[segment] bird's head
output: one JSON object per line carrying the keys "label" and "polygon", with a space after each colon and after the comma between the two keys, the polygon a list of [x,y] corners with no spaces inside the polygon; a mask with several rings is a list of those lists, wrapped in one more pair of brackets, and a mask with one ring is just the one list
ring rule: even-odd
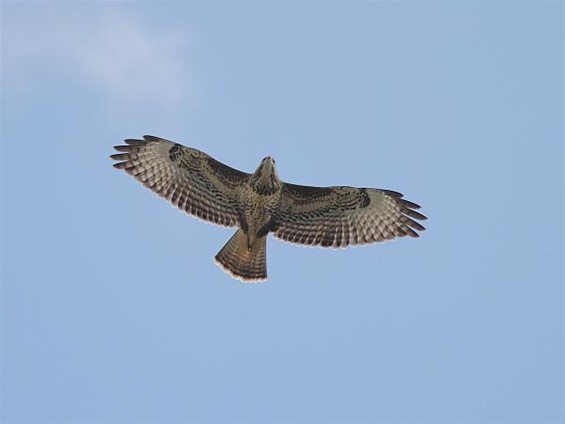
{"label": "bird's head", "polygon": [[261,162],[259,166],[251,178],[252,185],[258,192],[267,194],[275,191],[279,188],[281,184],[275,164],[275,160],[271,157],[267,155]]}

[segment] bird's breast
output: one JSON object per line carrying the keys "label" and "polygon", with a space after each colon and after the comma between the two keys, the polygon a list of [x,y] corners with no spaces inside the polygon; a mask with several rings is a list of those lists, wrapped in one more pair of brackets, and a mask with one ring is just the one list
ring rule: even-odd
{"label": "bird's breast", "polygon": [[275,215],[278,209],[280,200],[280,192],[267,195],[262,195],[251,189],[246,191],[242,204],[243,208],[243,215],[247,229],[246,233],[261,237],[267,234],[272,218]]}

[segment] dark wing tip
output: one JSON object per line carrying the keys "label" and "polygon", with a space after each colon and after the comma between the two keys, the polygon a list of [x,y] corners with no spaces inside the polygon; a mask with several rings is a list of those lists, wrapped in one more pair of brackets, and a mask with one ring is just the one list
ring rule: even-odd
{"label": "dark wing tip", "polygon": [[425,227],[408,217],[404,216],[397,225],[396,231],[397,231],[396,235],[401,237],[404,236],[408,236],[414,238],[419,238],[420,236],[417,231],[425,231]]}
{"label": "dark wing tip", "polygon": [[416,222],[414,222],[413,227],[417,229],[419,231],[424,231],[427,229],[424,226]]}
{"label": "dark wing tip", "polygon": [[128,145],[117,145],[113,147],[115,148],[114,149],[121,152],[132,152],[138,150],[139,150],[140,146]]}
{"label": "dark wing tip", "polygon": [[381,189],[382,192],[393,197],[400,198],[404,197],[403,196],[403,194],[399,192],[391,190]]}
{"label": "dark wing tip", "polygon": [[127,168],[129,163],[130,162],[116,162],[118,163],[114,163],[113,166],[114,167],[117,169],[121,169],[123,170]]}
{"label": "dark wing tip", "polygon": [[419,238],[420,236],[415,230],[409,227],[404,227],[403,230],[407,236],[415,238]]}
{"label": "dark wing tip", "polygon": [[128,145],[118,145],[114,146],[114,149],[119,152],[125,152],[123,153],[116,153],[108,156],[111,159],[119,162],[113,164],[113,167],[124,170],[128,168],[131,163],[132,155],[139,151],[139,147],[146,143],[140,140],[130,139],[124,140]]}
{"label": "dark wing tip", "polygon": [[[402,213],[412,218],[419,220],[427,220],[428,217],[416,211],[422,207],[418,204],[407,200],[403,198],[403,194],[395,191],[389,190],[382,190],[385,194],[395,198],[395,199],[400,205],[402,209]],[[419,224],[421,228],[417,228],[422,231],[426,229]]]}
{"label": "dark wing tip", "polygon": [[420,205],[413,202],[407,200],[403,198],[404,196],[402,193],[390,190],[380,190],[385,194],[396,198],[405,206],[412,209],[420,209],[421,207]]}
{"label": "dark wing tip", "polygon": [[421,221],[429,219],[426,216],[416,210],[421,208],[421,206],[413,202],[403,199],[403,195],[400,193],[388,190],[382,190],[388,195],[392,196],[400,207],[403,217],[401,220],[404,233],[409,236],[415,238],[421,237],[416,231],[425,231],[426,228],[415,220]]}
{"label": "dark wing tip", "polygon": [[169,141],[162,138],[156,136],[148,135],[143,135],[144,143],[151,142],[156,142],[165,141]]}
{"label": "dark wing tip", "polygon": [[142,146],[147,144],[148,143],[144,140],[136,139],[125,139],[124,142],[129,145],[132,146]]}
{"label": "dark wing tip", "polygon": [[109,156],[111,159],[119,161],[128,160],[130,159],[130,154],[128,153],[119,153],[117,154],[113,154]]}
{"label": "dark wing tip", "polygon": [[421,207],[421,206],[415,203],[404,199],[400,199],[400,201],[405,207],[413,209],[420,209]]}
{"label": "dark wing tip", "polygon": [[110,159],[118,161],[126,161],[124,162],[114,164],[114,167],[121,169],[125,169],[125,165],[133,158],[132,154],[134,155],[139,152],[142,148],[148,144],[148,142],[144,140],[136,139],[124,139],[125,145],[116,145],[112,147],[119,152],[125,152],[109,155]]}
{"label": "dark wing tip", "polygon": [[404,214],[418,220],[425,220],[429,219],[424,215],[418,212],[408,208],[404,208],[403,211]]}

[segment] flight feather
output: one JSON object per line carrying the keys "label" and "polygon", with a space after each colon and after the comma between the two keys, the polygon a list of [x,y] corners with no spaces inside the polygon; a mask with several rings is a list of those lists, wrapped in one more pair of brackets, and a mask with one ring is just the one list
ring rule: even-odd
{"label": "flight feather", "polygon": [[144,136],[144,140],[134,139],[127,139],[124,145],[115,146],[115,149],[123,153],[115,154],[110,157],[118,162],[113,167],[124,170],[147,187],[185,212],[219,225],[230,227],[237,227],[240,213],[239,206],[240,192],[242,185],[248,180],[249,175],[221,163],[205,153],[158,137]]}

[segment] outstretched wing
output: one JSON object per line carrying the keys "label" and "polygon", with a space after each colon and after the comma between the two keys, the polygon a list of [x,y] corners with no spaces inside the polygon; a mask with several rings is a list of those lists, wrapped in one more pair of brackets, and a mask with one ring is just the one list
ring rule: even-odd
{"label": "outstretched wing", "polygon": [[174,205],[186,212],[216,224],[226,226],[237,226],[239,217],[239,195],[241,185],[249,178],[249,174],[239,171],[221,163],[205,153],[161,138],[145,135],[142,140],[134,139],[125,140],[126,145],[114,146],[116,150],[123,153],[111,155],[111,158],[120,162],[113,164],[116,168],[123,169],[156,193],[170,201]]}
{"label": "outstretched wing", "polygon": [[426,229],[415,220],[426,220],[425,216],[415,211],[421,207],[417,204],[404,200],[401,194],[393,191],[367,188],[341,187],[310,187],[284,183],[280,210],[274,221],[274,233],[275,237],[291,242],[300,244],[327,247],[340,247],[377,242],[405,236],[418,237],[416,230],[421,231]]}

